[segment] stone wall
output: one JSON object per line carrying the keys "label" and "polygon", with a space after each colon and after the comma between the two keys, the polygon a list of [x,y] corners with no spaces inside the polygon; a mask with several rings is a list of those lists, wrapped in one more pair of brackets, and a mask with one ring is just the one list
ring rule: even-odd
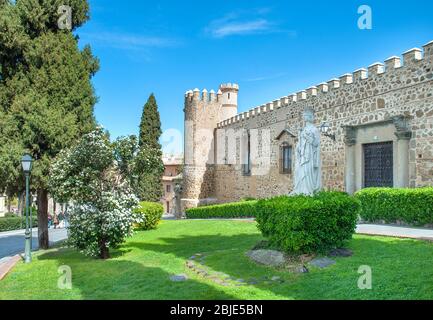
{"label": "stone wall", "polygon": [[[322,171],[324,188],[352,192],[362,188],[362,144],[393,140],[395,150],[394,177],[395,186],[402,187],[406,186],[415,187],[433,185],[433,42],[424,46],[424,53],[419,49],[413,49],[403,54],[403,61],[398,57],[392,57],[386,60],[384,64],[376,63],[365,69],[361,69],[319,85],[261,106],[219,122],[214,138],[216,152],[213,156],[214,161],[212,165],[206,165],[212,174],[192,187],[199,189],[190,197],[200,199],[200,192],[221,202],[237,200],[246,197],[268,197],[274,195],[285,194],[291,191],[293,182],[293,174],[281,174],[279,168],[279,149],[282,143],[286,142],[295,148],[297,131],[302,127],[302,113],[305,107],[314,107],[317,127],[324,122],[329,123],[336,140],[322,135]],[[242,137],[248,130],[258,135],[258,141],[254,150],[260,158],[267,151],[263,144],[270,144],[270,162],[263,158],[253,164],[252,175],[244,176],[242,172]],[[184,182],[188,190],[196,181],[190,179]]]}

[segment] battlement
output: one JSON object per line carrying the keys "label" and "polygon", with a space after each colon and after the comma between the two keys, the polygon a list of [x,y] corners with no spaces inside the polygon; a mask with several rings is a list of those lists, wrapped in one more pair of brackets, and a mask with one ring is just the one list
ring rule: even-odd
{"label": "battlement", "polygon": [[234,83],[224,83],[226,84],[221,84],[220,86],[220,90],[224,91],[225,90],[237,90],[238,92],[239,88],[239,85]]}
{"label": "battlement", "polygon": [[208,91],[206,88],[201,91],[197,88],[193,90],[188,90],[185,94],[185,104],[189,104],[195,100],[197,101],[210,102],[224,102],[221,98],[225,92],[232,92],[237,93],[239,90],[239,84],[225,83],[227,84],[221,84],[217,93],[213,90]]}
{"label": "battlement", "polygon": [[201,101],[205,103],[210,103],[217,102],[221,100],[222,92],[219,90],[216,94],[214,90],[207,91],[209,90],[205,89],[201,91],[197,88],[193,90],[188,90],[185,94],[185,105],[187,106],[191,105],[194,101]]}
{"label": "battlement", "polygon": [[[392,81],[391,79],[394,73],[401,72],[414,73],[422,71],[429,72],[430,78],[427,79],[433,80],[431,74],[433,67],[433,41],[424,45],[422,50],[418,48],[414,48],[407,51],[402,54],[402,59],[397,56],[393,56],[385,60],[384,63],[380,62],[373,63],[367,68],[360,68],[351,73],[347,73],[341,76],[297,92],[252,109],[219,122],[217,127],[222,128],[230,124],[236,123],[250,118],[259,116],[275,110],[282,107],[294,107],[299,103],[307,103],[311,100],[316,99],[323,95],[336,94],[343,90],[350,90],[355,86],[359,86],[368,83],[376,82],[375,85],[381,82]],[[230,84],[221,85],[221,88],[239,88],[236,84]],[[422,69],[424,64],[430,67]],[[420,68],[418,71],[414,67]]]}

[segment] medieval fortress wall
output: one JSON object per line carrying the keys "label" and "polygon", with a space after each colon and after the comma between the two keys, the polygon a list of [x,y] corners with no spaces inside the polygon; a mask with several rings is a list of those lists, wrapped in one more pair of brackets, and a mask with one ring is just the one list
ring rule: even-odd
{"label": "medieval fortress wall", "polygon": [[[398,187],[417,187],[433,185],[433,41],[420,48],[406,51],[401,57],[394,56],[381,63],[374,63],[366,69],[360,69],[353,72],[257,107],[243,113],[237,114],[237,95],[240,88],[235,84],[222,85],[218,93],[204,91],[201,96],[198,89],[186,93],[185,100],[185,158],[183,203],[186,208],[211,201],[223,202],[238,200],[245,197],[267,197],[291,192],[293,185],[293,174],[281,174],[279,167],[280,146],[285,143],[295,148],[297,131],[302,127],[302,112],[307,106],[314,109],[317,127],[325,122],[329,124],[335,140],[322,135],[322,175],[324,188],[354,192],[362,188],[364,178],[363,145],[371,143],[393,142],[393,186]],[[242,169],[246,153],[245,137],[248,133],[253,138],[251,149],[255,156],[252,162],[252,173],[246,176]]]}

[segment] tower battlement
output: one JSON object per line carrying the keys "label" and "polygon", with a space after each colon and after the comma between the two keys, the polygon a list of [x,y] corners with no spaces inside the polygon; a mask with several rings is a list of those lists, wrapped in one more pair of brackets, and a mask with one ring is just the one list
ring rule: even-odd
{"label": "tower battlement", "polygon": [[220,89],[223,91],[224,90],[237,90],[238,92],[239,88],[239,85],[234,83],[225,83],[220,85]]}
{"label": "tower battlement", "polygon": [[192,116],[204,111],[206,115],[216,117],[220,121],[227,119],[237,114],[239,85],[230,83],[224,83],[226,84],[221,84],[218,91],[210,90],[205,89],[201,90],[197,88],[193,90],[188,90],[185,94],[185,108],[184,110],[187,118],[192,118]]}

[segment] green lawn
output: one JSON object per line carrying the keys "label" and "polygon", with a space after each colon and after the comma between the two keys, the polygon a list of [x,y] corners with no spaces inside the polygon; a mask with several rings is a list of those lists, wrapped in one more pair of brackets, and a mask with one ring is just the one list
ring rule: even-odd
{"label": "green lawn", "polygon": [[[238,221],[164,221],[156,231],[140,232],[128,240],[122,248],[114,252],[111,260],[101,261],[88,258],[70,249],[60,248],[36,254],[31,265],[19,264],[7,278],[0,282],[0,299],[433,299],[433,244],[427,242],[379,237],[356,236],[347,246],[354,251],[354,256],[349,258],[338,258],[336,264],[326,269],[311,269],[309,274],[293,274],[256,265],[250,262],[244,253],[262,239],[254,223]],[[191,272],[185,267],[186,260],[196,253],[206,253],[206,266],[213,271],[244,279],[279,276],[285,282],[268,284],[263,283],[241,286],[223,286]],[[373,271],[373,290],[358,290],[358,268],[362,265],[370,265]],[[73,290],[61,290],[57,288],[58,266],[67,265],[72,269]],[[172,283],[169,279],[170,275],[186,273],[190,279],[185,282]]]}

